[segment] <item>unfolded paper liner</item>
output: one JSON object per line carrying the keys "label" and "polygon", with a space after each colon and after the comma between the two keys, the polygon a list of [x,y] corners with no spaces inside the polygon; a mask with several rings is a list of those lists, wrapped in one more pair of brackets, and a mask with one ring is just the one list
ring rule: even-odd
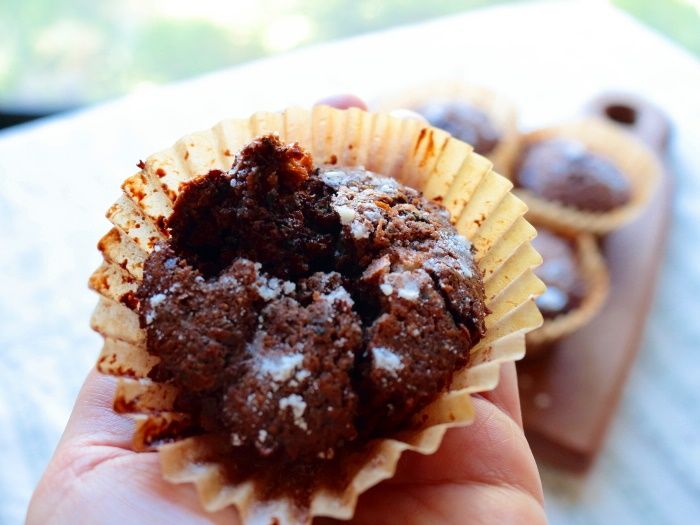
{"label": "unfolded paper liner", "polygon": [[527,359],[535,358],[545,354],[550,349],[552,344],[575,332],[587,324],[600,310],[604,304],[609,291],[609,275],[606,264],[598,246],[597,240],[593,235],[586,232],[580,232],[571,238],[574,244],[577,266],[585,286],[585,296],[577,307],[567,312],[550,319],[545,318],[541,327],[527,334],[526,338],[527,348]]}
{"label": "unfolded paper liner", "polygon": [[[644,209],[658,185],[662,168],[656,156],[637,139],[617,126],[597,118],[590,118],[582,120],[538,130],[523,136],[520,143],[521,152],[534,143],[544,140],[558,138],[570,139],[582,143],[587,149],[608,159],[628,178],[631,184],[631,198],[627,204],[606,212],[594,212],[582,210],[540,197],[528,190],[517,187],[514,191],[528,206],[530,219],[555,230],[570,232],[585,231],[597,234],[605,234],[632,220]],[[504,169],[504,174],[514,181],[520,151]]]}
{"label": "unfolded paper liner", "polygon": [[492,162],[496,171],[501,172],[511,164],[519,148],[519,134],[517,122],[517,111],[514,104],[504,96],[487,88],[452,79],[431,82],[418,86],[410,87],[400,93],[384,97],[373,105],[378,110],[387,112],[398,109],[415,109],[428,102],[445,101],[463,101],[484,111],[496,126],[502,135],[496,146],[487,156]]}
{"label": "unfolded paper liner", "polygon": [[[472,147],[418,121],[355,109],[339,110],[320,105],[311,110],[291,108],[279,113],[256,113],[248,119],[227,120],[206,131],[184,137],[171,148],[149,157],[143,169],[123,183],[123,195],[106,213],[114,226],[98,243],[105,261],[90,279],[90,286],[101,295],[91,325],[106,339],[96,367],[103,373],[119,376],[114,405],[117,411],[130,414],[137,420],[133,446],[138,451],[158,446],[164,478],[175,483],[194,482],[204,507],[212,512],[234,504],[245,523],[271,523],[275,517],[282,523],[308,523],[314,515],[350,519],[360,494],[393,474],[401,454],[407,449],[426,454],[436,451],[448,427],[468,425],[475,416],[469,395],[493,389],[498,381],[500,363],[523,357],[526,333],[541,325],[542,318],[533,300],[545,287],[532,271],[542,260],[529,242],[537,232],[525,219],[526,206],[511,193],[512,184],[492,170],[491,163],[472,152]],[[172,409],[177,392],[172,386],[152,382],[146,375],[159,359],[146,353],[144,331],[139,328],[133,295],[142,277],[144,260],[156,242],[168,236],[163,226],[183,183],[212,169],[229,169],[237,151],[254,137],[275,131],[285,143],[297,141],[312,152],[316,164],[359,166],[393,177],[443,203],[451,212],[457,228],[475,246],[475,260],[483,274],[488,308],[486,336],[471,350],[469,365],[455,374],[452,386],[421,413],[422,428],[373,442],[373,453],[341,493],[322,489],[312,494],[309,509],[299,509],[289,500],[258,501],[253,480],[230,485],[219,463],[210,461],[212,436],[198,436],[158,445],[158,441],[178,435],[189,424],[189,416]]]}

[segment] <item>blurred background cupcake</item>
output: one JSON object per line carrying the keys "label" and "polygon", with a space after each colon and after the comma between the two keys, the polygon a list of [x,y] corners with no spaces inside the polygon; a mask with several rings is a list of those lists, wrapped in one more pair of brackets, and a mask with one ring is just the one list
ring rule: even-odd
{"label": "blurred background cupcake", "polygon": [[535,273],[547,286],[545,293],[538,297],[536,302],[544,318],[543,326],[527,335],[528,357],[540,356],[555,343],[585,325],[602,307],[608,292],[609,284],[608,272],[594,236],[588,233],[566,234],[556,232],[535,224],[539,235],[531,242],[543,259],[542,265],[536,269]]}
{"label": "blurred background cupcake", "polygon": [[620,128],[597,119],[588,119],[530,132],[522,137],[518,151],[504,171],[514,183],[518,193],[528,205],[533,220],[543,225],[571,232],[586,231],[598,234],[607,233],[631,220],[644,208],[658,183],[661,168],[657,159],[643,144]]}
{"label": "blurred background cupcake", "polygon": [[491,160],[496,170],[501,172],[511,163],[518,147],[517,112],[514,105],[506,98],[496,92],[484,87],[456,81],[442,81],[407,89],[406,91],[387,96],[376,103],[377,110],[390,111],[400,109],[409,109],[424,117],[430,124],[448,132],[453,136],[473,146],[475,152]]}

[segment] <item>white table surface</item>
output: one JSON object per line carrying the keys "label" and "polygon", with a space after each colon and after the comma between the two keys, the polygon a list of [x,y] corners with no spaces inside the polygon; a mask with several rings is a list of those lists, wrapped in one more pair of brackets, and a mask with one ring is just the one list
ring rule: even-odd
{"label": "white table surface", "polygon": [[308,104],[329,93],[353,92],[368,98],[430,78],[459,77],[497,88],[520,105],[523,127],[530,128],[571,117],[590,96],[608,87],[635,91],[667,110],[677,126],[672,146],[672,164],[677,180],[673,225],[659,290],[636,365],[602,456],[585,480],[570,478],[543,467],[549,517],[553,524],[688,524],[700,519],[700,319],[696,298],[700,295],[700,83],[700,64],[689,54],[604,3],[576,1],[500,7],[305,50],[203,77],[189,82],[146,91],[84,111],[0,133],[0,523],[21,523],[31,493],[59,438],[80,385],[100,349],[100,338],[88,329],[88,319],[97,297],[86,289],[86,279],[100,260],[94,244],[109,227],[102,214],[117,196],[120,181],[135,171],[135,163],[190,131],[211,126],[221,118],[294,104]]}

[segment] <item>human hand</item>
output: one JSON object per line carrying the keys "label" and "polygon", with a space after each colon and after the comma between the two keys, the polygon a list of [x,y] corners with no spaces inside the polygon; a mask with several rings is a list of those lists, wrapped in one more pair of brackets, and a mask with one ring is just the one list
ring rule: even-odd
{"label": "human hand", "polygon": [[[378,525],[395,523],[412,524],[545,524],[540,480],[532,454],[522,431],[515,364],[502,365],[499,385],[494,391],[474,396],[475,419],[471,426],[448,430],[439,451],[429,457],[410,452],[402,456],[395,476],[363,494],[360,498],[353,523]],[[75,523],[183,524],[218,523],[233,525],[240,523],[235,509],[231,508],[215,513],[204,512],[192,485],[172,484],[162,478],[157,452],[132,452],[131,445],[134,425],[130,418],[114,413],[112,403],[116,380],[92,370],[83,386],[61,441],[29,505],[27,525],[71,525]],[[363,102],[355,97],[341,95],[321,102],[341,108],[354,107],[366,108]],[[318,520],[319,523],[337,523],[333,520]]]}
{"label": "human hand", "polygon": [[[394,523],[415,524],[546,524],[542,504],[542,493],[537,469],[522,431],[515,368],[511,362],[502,366],[500,385],[494,391],[473,397],[476,415],[471,426],[448,430],[439,451],[430,457],[408,452],[402,456],[396,476],[361,495],[353,523],[378,525]],[[202,509],[193,486],[172,484],[163,480],[156,452],[133,452],[130,447],[134,424],[129,418],[116,414],[111,407],[116,380],[92,370],[84,384],[62,439],[32,499],[27,518],[28,525],[71,525],[77,523],[181,524],[218,523],[239,524],[235,510],[230,508],[216,513],[207,513]]]}

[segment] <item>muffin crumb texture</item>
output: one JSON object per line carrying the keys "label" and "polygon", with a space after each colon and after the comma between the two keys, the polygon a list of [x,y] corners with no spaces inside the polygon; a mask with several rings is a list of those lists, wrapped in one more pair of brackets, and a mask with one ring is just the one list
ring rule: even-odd
{"label": "muffin crumb texture", "polygon": [[456,232],[445,209],[395,181],[358,168],[315,167],[309,154],[298,145],[284,145],[274,134],[257,138],[239,153],[230,172],[212,171],[184,185],[167,224],[171,237],[148,256],[137,295],[140,323],[147,333],[147,352],[161,359],[149,376],[178,387],[177,408],[195,415],[196,432],[225,434],[232,449],[279,462],[328,461],[341,450],[405,428],[415,413],[430,403],[450,382],[454,372],[467,364],[470,349],[484,334],[485,307],[483,285],[468,242]]}

